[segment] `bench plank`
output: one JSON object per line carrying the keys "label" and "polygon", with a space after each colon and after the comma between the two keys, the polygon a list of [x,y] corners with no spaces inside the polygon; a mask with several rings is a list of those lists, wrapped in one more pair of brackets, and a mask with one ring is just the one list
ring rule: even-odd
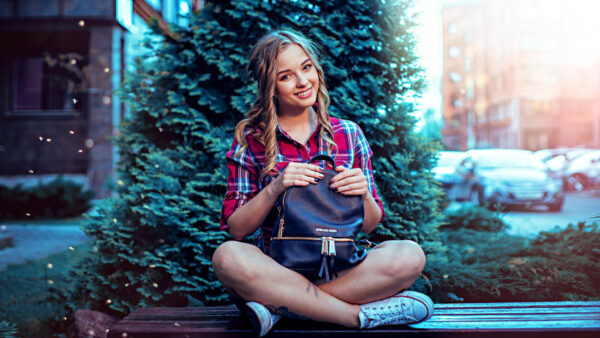
{"label": "bench plank", "polygon": [[[376,336],[381,337],[407,336],[430,337],[478,337],[482,335],[498,337],[522,337],[527,338],[555,336],[557,332],[577,331],[577,337],[600,337],[600,302],[534,302],[530,303],[477,303],[455,304],[436,304],[434,316],[429,321],[409,326],[391,326],[367,330],[351,329],[332,324],[290,320],[283,320],[277,324],[269,335],[271,337],[302,337],[311,336],[334,337]],[[168,308],[140,308],[112,326],[108,334],[108,338],[122,338],[124,333],[129,337],[246,337],[254,335],[248,323],[235,306],[217,306],[211,307]]]}

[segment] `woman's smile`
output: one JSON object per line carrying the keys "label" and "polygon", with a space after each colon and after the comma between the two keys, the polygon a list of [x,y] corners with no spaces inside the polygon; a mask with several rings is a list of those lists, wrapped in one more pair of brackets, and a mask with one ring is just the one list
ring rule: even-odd
{"label": "woman's smile", "polygon": [[311,97],[313,92],[312,87],[309,88],[301,92],[296,93],[295,95],[302,99],[310,98]]}

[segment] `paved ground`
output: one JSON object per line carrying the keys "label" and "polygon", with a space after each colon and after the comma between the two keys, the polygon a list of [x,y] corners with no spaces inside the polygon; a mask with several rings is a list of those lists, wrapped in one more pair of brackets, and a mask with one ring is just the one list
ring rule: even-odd
{"label": "paved ground", "polygon": [[[594,222],[594,217],[600,217],[600,191],[587,191],[576,193],[568,193],[565,202],[562,212],[548,212],[545,207],[540,206],[533,209],[524,211],[511,210],[504,212],[502,218],[510,227],[508,233],[532,238],[536,237],[541,231],[547,231],[552,230],[557,227],[564,228],[570,223],[576,224],[581,221],[588,223]],[[463,204],[468,204],[468,202],[460,203],[454,202],[448,207],[453,208],[458,208]],[[600,222],[600,218],[595,220]]]}
{"label": "paved ground", "polygon": [[555,227],[564,228],[570,223],[575,224],[579,222],[592,223],[594,220],[600,222],[600,218],[596,219],[594,217],[600,217],[600,194],[589,192],[582,192],[578,193],[569,193],[566,198],[562,212],[548,212],[542,207],[536,210],[520,211],[512,211],[507,213],[503,218],[505,222],[511,225],[510,234],[521,235],[527,237],[536,237],[540,231],[546,231],[554,229]]}
{"label": "paved ground", "polygon": [[74,246],[90,240],[77,225],[4,225],[0,222],[0,237],[13,236],[14,246],[0,250],[0,271],[5,270],[9,264],[23,264],[30,260],[37,260],[62,251],[68,250],[69,246]]}

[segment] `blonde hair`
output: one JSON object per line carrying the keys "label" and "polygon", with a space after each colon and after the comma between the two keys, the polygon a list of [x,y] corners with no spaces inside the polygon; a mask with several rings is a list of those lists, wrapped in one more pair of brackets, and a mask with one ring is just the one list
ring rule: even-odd
{"label": "blonde hair", "polygon": [[243,151],[247,148],[246,136],[250,135],[265,147],[265,165],[261,173],[261,178],[267,175],[272,175],[271,171],[275,168],[278,151],[276,138],[278,105],[275,94],[277,67],[276,61],[279,54],[290,45],[295,44],[301,47],[310,59],[318,73],[319,85],[316,103],[316,113],[320,127],[320,135],[328,145],[328,153],[331,154],[335,145],[333,138],[333,131],[327,111],[329,104],[329,97],[325,84],[323,72],[318,60],[318,54],[316,46],[310,40],[298,33],[285,30],[280,30],[265,35],[256,43],[251,52],[247,69],[249,74],[258,82],[258,94],[253,106],[247,113],[246,117],[237,124],[235,131],[236,140],[242,147],[236,155]]}

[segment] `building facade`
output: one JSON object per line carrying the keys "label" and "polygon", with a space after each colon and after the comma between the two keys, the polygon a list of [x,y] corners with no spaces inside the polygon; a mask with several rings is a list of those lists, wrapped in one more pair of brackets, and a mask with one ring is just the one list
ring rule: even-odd
{"label": "building facade", "polygon": [[12,0],[0,2],[0,67],[2,75],[0,79],[0,184],[11,185],[18,183],[30,184],[50,179],[62,174],[94,190],[99,198],[111,195],[107,183],[113,174],[118,159],[116,150],[110,140],[127,111],[114,92],[120,87],[127,69],[131,69],[133,57],[143,52],[142,41],[149,28],[146,23],[152,17],[158,18],[163,29],[169,24],[187,25],[191,12],[202,5],[198,0]]}
{"label": "building facade", "polygon": [[600,25],[589,8],[590,1],[546,0],[467,0],[444,6],[442,10],[443,34],[443,114],[444,120],[443,137],[448,148],[456,150],[491,147],[528,149],[533,150],[563,146],[577,146],[600,147],[600,49],[591,42],[600,30]]}

